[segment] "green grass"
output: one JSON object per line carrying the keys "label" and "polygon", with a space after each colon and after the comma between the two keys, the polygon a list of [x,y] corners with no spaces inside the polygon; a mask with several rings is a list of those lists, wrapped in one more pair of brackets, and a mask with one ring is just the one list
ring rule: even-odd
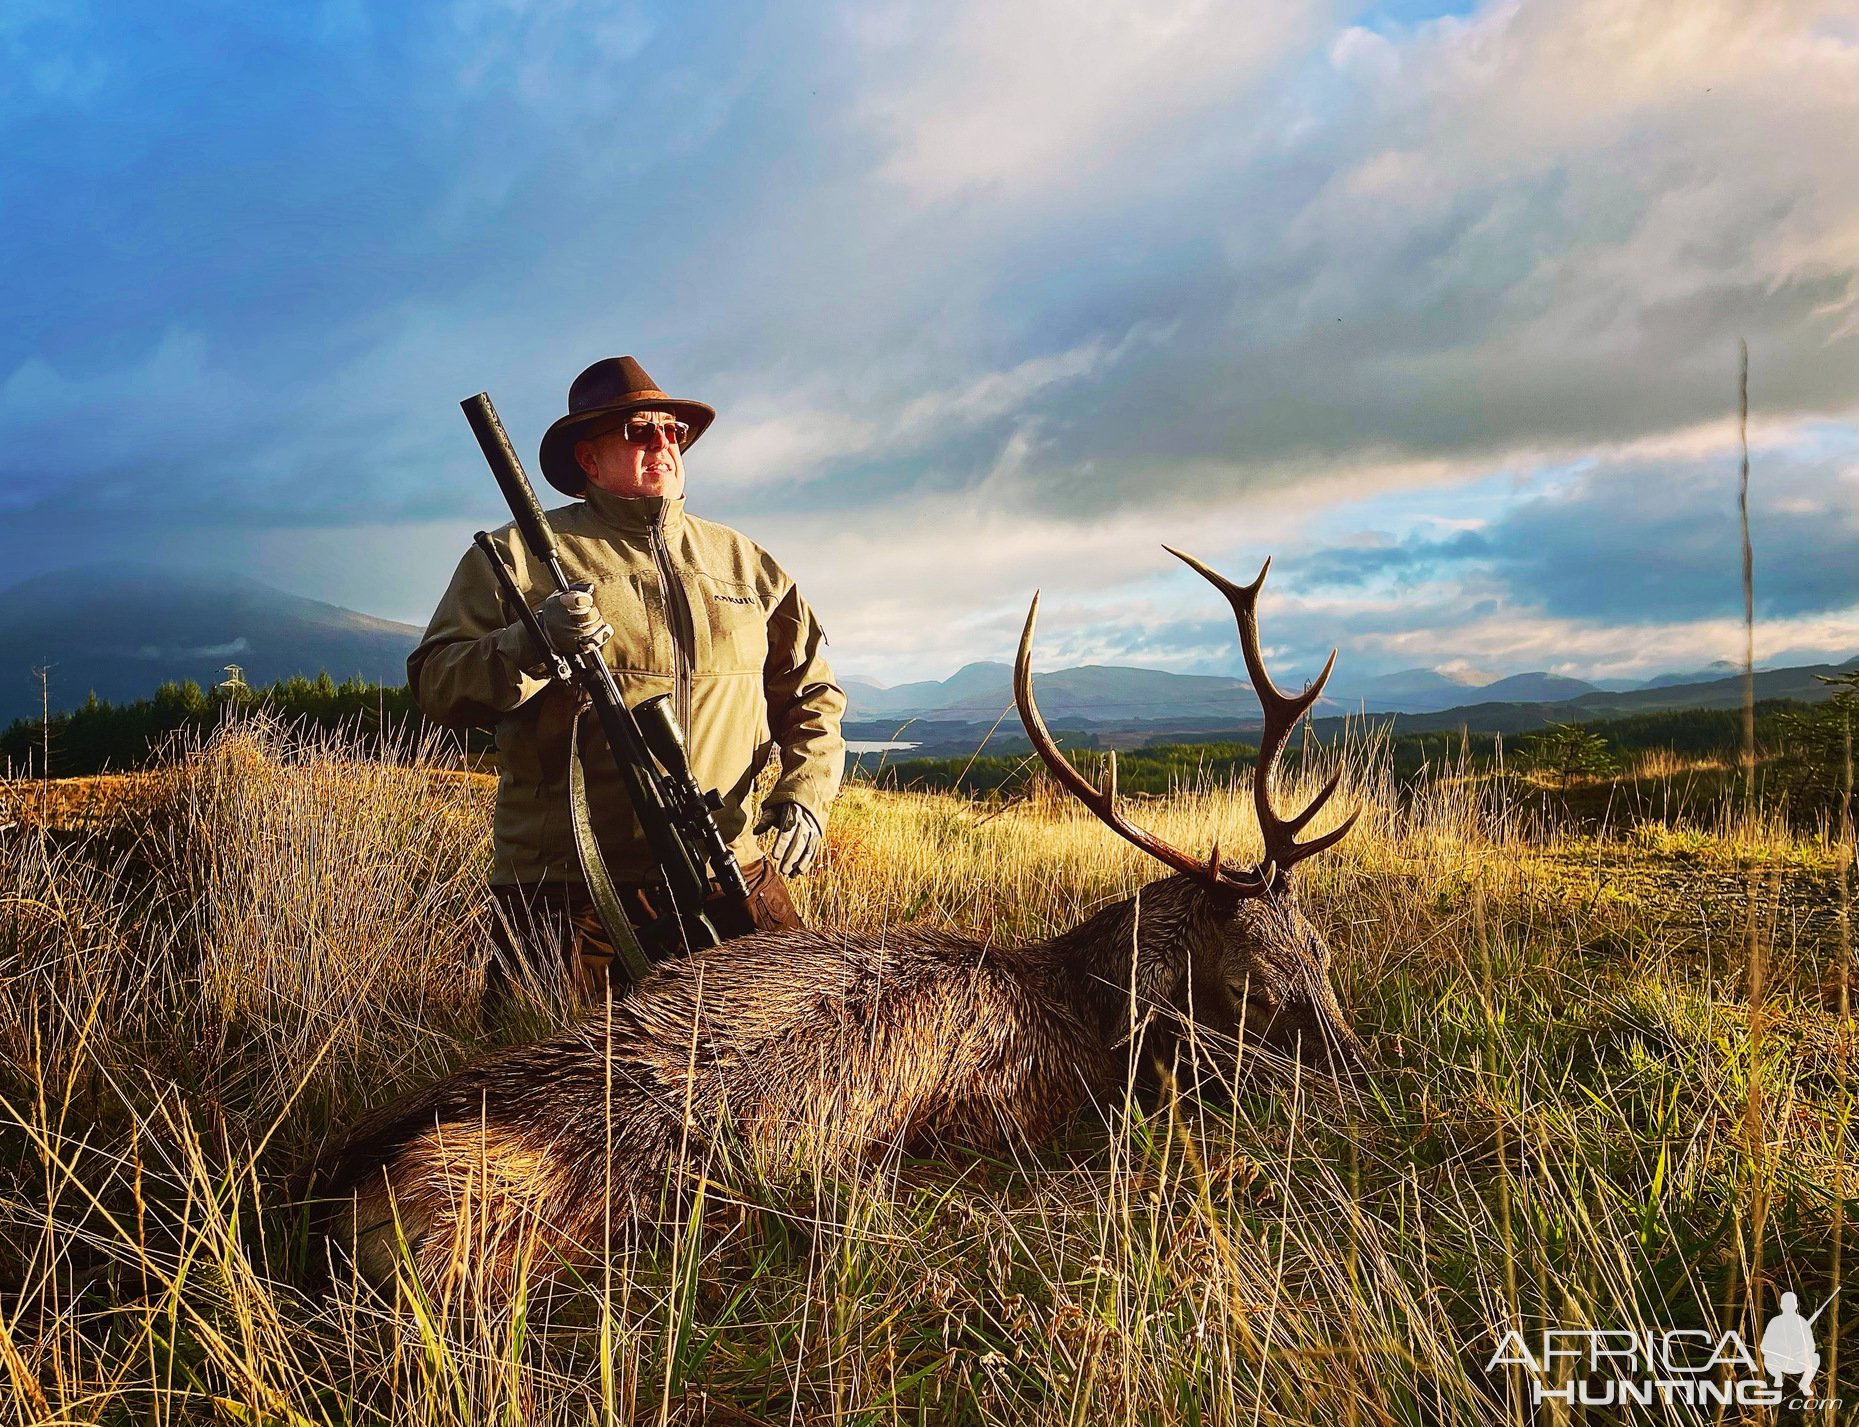
{"label": "green grass", "polygon": [[[1501,786],[1444,777],[1400,798],[1370,749],[1341,802],[1368,805],[1359,832],[1305,869],[1307,907],[1336,950],[1340,996],[1381,1062],[1359,1094],[1264,1066],[1227,1103],[1126,1101],[1019,1159],[907,1162],[852,1182],[802,1176],[712,1188],[669,1237],[628,1236],[578,1294],[492,1309],[407,1285],[393,1303],[346,1285],[317,1300],[297,1289],[307,1247],[281,1178],[335,1126],[477,1054],[474,957],[483,937],[489,796],[484,781],[369,762],[257,726],[221,735],[204,755],[109,799],[7,788],[21,826],[0,836],[0,1421],[367,1422],[1497,1423],[1535,1419],[1516,1374],[1483,1369],[1503,1329],[1759,1325],[1784,1287],[1815,1307],[1841,1282],[1855,1185],[1847,861],[1836,846],[1780,827],[1619,822],[1573,834],[1506,804]],[[829,865],[798,888],[814,923],[872,929],[915,919],[999,938],[1048,934],[1155,874],[1139,855],[1071,806],[1038,796],[1008,808],[853,786],[834,815]],[[1214,788],[1138,804],[1139,818],[1175,842],[1245,854],[1255,834],[1245,799]],[[1815,1329],[1841,1383],[1854,1350],[1853,1313],[1837,1299]]]}
{"label": "green grass", "polygon": [[[1563,821],[1625,825],[1647,818],[1710,823],[1741,797],[1740,756],[1743,714],[1741,709],[1679,709],[1632,715],[1519,733],[1455,730],[1395,732],[1401,720],[1391,714],[1328,722],[1329,736],[1312,735],[1293,745],[1320,759],[1332,756],[1328,743],[1368,749],[1403,792],[1451,776],[1504,781],[1506,798],[1520,807],[1537,807]],[[1765,802],[1808,830],[1837,820],[1854,696],[1849,693],[1815,704],[1781,699],[1755,704],[1758,789]],[[1038,760],[1018,732],[998,734],[987,741],[994,751],[943,757],[867,755],[856,762],[854,776],[887,787],[1018,798],[1043,774]],[[1247,743],[1154,743],[1118,751],[1119,784],[1127,794],[1164,795],[1245,784],[1257,749]],[[1092,772],[1102,764],[1105,745],[1130,736],[1062,729],[1059,740],[1081,767]],[[1587,746],[1590,757],[1578,767],[1561,768],[1555,755],[1556,731]]]}

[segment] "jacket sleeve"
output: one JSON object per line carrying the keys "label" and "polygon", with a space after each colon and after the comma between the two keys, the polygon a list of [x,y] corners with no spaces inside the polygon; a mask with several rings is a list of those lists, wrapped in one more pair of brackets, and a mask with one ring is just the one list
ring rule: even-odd
{"label": "jacket sleeve", "polygon": [[790,801],[804,806],[824,826],[844,771],[844,743],[840,727],[847,701],[824,655],[825,633],[796,586],[787,579],[784,592],[768,615],[768,650],[764,676],[770,730],[779,752],[780,774],[764,802]]}
{"label": "jacket sleeve", "polygon": [[475,547],[463,556],[422,640],[407,660],[409,686],[420,709],[433,722],[452,727],[492,726],[547,685],[546,666],[539,658],[521,621],[512,624],[496,579]]}

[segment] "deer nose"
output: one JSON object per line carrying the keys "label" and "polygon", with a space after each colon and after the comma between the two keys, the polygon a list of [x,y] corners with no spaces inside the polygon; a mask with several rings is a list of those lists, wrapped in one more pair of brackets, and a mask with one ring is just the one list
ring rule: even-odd
{"label": "deer nose", "polygon": [[1312,987],[1312,1004],[1328,1069],[1340,1079],[1357,1079],[1366,1075],[1373,1067],[1373,1059],[1365,1045],[1350,1027],[1331,988],[1326,981]]}
{"label": "deer nose", "polygon": [[1347,1025],[1339,1022],[1331,1026],[1326,1026],[1324,1038],[1329,1070],[1340,1079],[1357,1080],[1366,1077],[1374,1068],[1374,1061],[1364,1043]]}

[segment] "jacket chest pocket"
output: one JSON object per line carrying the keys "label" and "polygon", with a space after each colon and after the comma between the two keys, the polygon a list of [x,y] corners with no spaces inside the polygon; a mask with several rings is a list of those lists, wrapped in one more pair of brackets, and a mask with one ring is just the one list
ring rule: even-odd
{"label": "jacket chest pocket", "polygon": [[616,635],[604,651],[604,658],[617,673],[671,676],[674,666],[670,612],[657,573],[644,574],[630,571],[596,576],[601,613],[613,627]]}
{"label": "jacket chest pocket", "polygon": [[697,666],[701,672],[725,673],[762,672],[767,652],[766,616],[755,590],[751,585],[694,572],[690,584],[694,604],[692,621],[699,644]]}

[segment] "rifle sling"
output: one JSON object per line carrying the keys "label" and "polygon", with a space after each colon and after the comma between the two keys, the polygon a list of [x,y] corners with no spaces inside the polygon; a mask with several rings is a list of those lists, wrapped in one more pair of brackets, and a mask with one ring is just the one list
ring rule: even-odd
{"label": "rifle sling", "polygon": [[581,722],[589,707],[584,705],[576,712],[570,729],[569,796],[571,820],[580,868],[603,927],[631,982],[637,984],[650,974],[651,966],[624,909],[596,840],[587,799],[585,775],[578,744]]}

